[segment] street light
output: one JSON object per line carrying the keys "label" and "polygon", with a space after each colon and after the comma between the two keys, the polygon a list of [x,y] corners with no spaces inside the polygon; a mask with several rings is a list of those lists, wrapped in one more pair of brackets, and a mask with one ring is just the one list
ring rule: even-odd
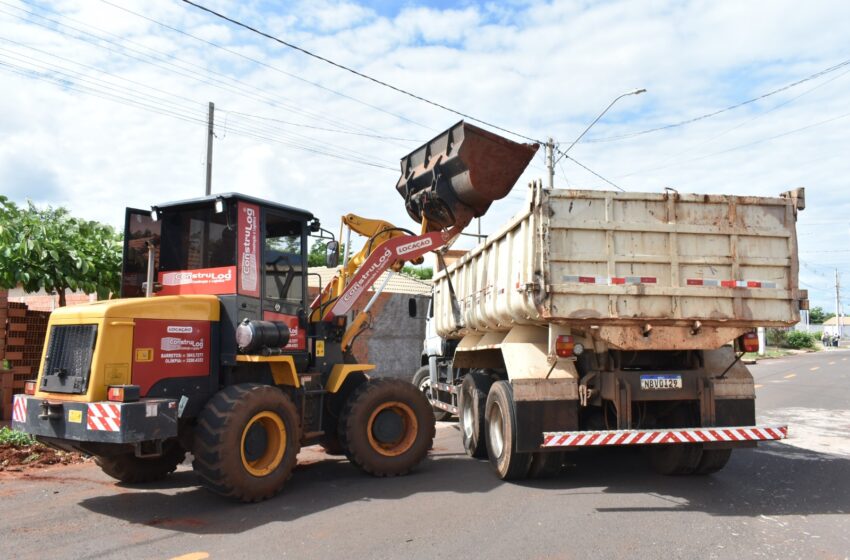
{"label": "street light", "polygon": [[561,152],[561,155],[556,162],[563,158],[581,139],[601,118],[618,100],[624,97],[632,95],[638,95],[646,92],[646,89],[640,88],[622,94],[615,98],[587,127],[567,148],[567,149]]}

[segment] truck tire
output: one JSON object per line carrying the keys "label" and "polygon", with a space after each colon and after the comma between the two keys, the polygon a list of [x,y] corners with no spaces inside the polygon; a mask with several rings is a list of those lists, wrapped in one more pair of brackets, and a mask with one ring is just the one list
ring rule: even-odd
{"label": "truck tire", "polygon": [[701,444],[677,444],[675,445],[654,445],[649,448],[650,459],[650,463],[654,471],[663,475],[684,475],[693,474],[699,465],[703,452]]}
{"label": "truck tire", "polygon": [[203,486],[220,495],[245,502],[255,502],[269,498],[280,492],[292,473],[300,447],[300,433],[297,411],[289,396],[275,386],[246,383],[227,387],[212,397],[199,416],[195,434],[193,466]]}
{"label": "truck tire", "polygon": [[408,473],[424,459],[432,445],[435,434],[435,422],[430,404],[418,388],[401,379],[373,379],[359,386],[348,401],[340,418],[339,436],[342,447],[347,450],[350,461],[364,471],[377,477],[396,476]]}
{"label": "truck tire", "polygon": [[486,442],[489,459],[501,480],[518,480],[527,477],[532,457],[531,453],[521,453],[516,450],[516,409],[511,384],[506,381],[498,381],[492,385],[487,398],[485,412]]}
{"label": "truck tire", "polygon": [[176,470],[177,466],[185,459],[186,451],[175,441],[168,441],[163,444],[163,453],[160,457],[148,458],[138,458],[132,452],[113,456],[94,456],[95,462],[105,474],[122,482],[132,484],[145,483],[160,480]]}
{"label": "truck tire", "polygon": [[726,465],[731,457],[733,449],[712,449],[708,450],[703,450],[700,461],[693,474],[703,475],[707,475],[715,473],[723,469]]}
{"label": "truck tire", "polygon": [[[423,366],[414,374],[413,383],[426,397],[426,399],[430,399],[430,389],[431,385],[430,374],[430,370],[429,366]],[[434,416],[436,421],[442,421],[448,419],[452,414],[448,412],[432,406]]]}
{"label": "truck tire", "polygon": [[528,478],[533,479],[539,479],[552,478],[560,473],[564,460],[563,452],[537,452],[532,454],[532,457],[528,472]]}
{"label": "truck tire", "polygon": [[462,383],[459,401],[459,422],[461,430],[463,447],[470,457],[482,459],[487,458],[487,448],[485,438],[485,419],[484,415],[488,394],[493,383],[492,379],[487,374],[472,372],[466,375]]}

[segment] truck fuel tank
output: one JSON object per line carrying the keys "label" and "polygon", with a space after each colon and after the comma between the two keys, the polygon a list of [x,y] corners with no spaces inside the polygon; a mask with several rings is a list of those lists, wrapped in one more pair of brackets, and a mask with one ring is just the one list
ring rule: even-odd
{"label": "truck fuel tank", "polygon": [[540,145],[517,143],[465,122],[461,121],[401,159],[401,177],[395,187],[404,200],[410,217],[419,223],[426,218],[429,232],[454,226],[465,227],[473,218],[482,216],[493,202],[506,196],[536,153]]}

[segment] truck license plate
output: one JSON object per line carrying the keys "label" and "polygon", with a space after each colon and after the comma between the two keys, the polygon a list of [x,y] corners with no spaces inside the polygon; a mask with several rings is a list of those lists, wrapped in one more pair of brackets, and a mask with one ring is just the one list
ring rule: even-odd
{"label": "truck license plate", "polygon": [[682,379],[681,375],[640,375],[641,390],[654,390],[677,389],[682,389]]}

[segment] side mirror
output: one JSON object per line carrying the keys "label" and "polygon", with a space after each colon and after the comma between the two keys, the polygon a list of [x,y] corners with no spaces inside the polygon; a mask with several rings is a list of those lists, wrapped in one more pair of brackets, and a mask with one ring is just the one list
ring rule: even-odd
{"label": "side mirror", "polygon": [[409,298],[408,303],[408,313],[411,318],[416,318],[418,314],[417,302],[416,298]]}
{"label": "side mirror", "polygon": [[338,266],[339,262],[339,242],[331,240],[327,243],[326,250],[326,266],[329,268],[334,268]]}

